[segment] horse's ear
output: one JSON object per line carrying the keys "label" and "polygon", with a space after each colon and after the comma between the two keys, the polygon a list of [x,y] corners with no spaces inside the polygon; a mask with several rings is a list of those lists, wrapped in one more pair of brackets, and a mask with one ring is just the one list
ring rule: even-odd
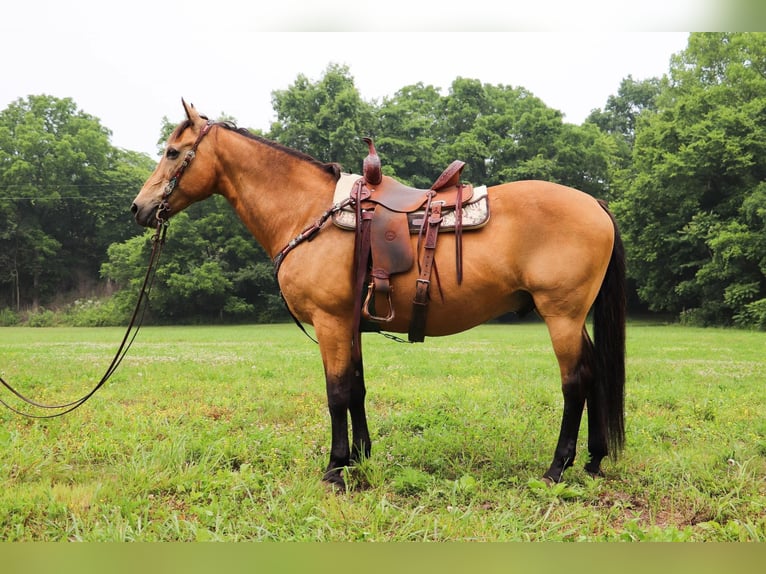
{"label": "horse's ear", "polygon": [[186,115],[188,120],[194,124],[200,119],[200,115],[197,112],[192,103],[188,105],[182,97],[182,104],[185,110]]}

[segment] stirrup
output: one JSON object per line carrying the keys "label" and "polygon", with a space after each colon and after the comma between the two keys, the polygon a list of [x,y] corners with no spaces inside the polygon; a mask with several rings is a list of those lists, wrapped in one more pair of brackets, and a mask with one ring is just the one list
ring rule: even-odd
{"label": "stirrup", "polygon": [[368,292],[362,307],[362,314],[369,320],[381,322],[389,322],[394,319],[395,313],[391,296],[391,291],[389,288],[387,295],[387,300],[389,308],[389,315],[386,317],[381,317],[373,315],[369,310],[369,307],[373,293],[375,289],[374,281],[371,281],[368,287]]}

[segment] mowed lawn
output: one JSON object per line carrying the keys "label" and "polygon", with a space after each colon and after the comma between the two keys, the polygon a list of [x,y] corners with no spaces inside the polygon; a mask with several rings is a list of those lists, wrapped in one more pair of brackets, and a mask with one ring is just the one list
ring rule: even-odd
{"label": "mowed lawn", "polygon": [[[544,324],[487,325],[459,335],[414,345],[396,343],[378,335],[364,335],[368,414],[373,444],[372,457],[348,472],[349,492],[335,493],[319,480],[328,459],[330,432],[321,362],[317,346],[292,325],[219,327],[145,327],[113,378],[85,406],[60,418],[34,421],[0,409],[0,541],[39,540],[131,541],[260,540],[284,541],[615,540],[766,541],[766,333],[633,323],[628,326],[627,446],[620,459],[604,461],[605,478],[592,480],[583,470],[587,436],[584,420],[580,440],[580,458],[561,484],[550,487],[539,479],[552,458],[562,410],[558,369]],[[124,333],[120,329],[2,328],[0,332],[0,375],[24,393],[42,402],[67,402],[87,392],[101,376]],[[2,399],[23,408],[5,389]]]}

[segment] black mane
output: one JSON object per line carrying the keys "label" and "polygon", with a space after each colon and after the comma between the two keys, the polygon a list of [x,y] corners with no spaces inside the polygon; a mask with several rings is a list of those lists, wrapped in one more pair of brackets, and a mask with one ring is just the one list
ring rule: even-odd
{"label": "black mane", "polygon": [[254,134],[245,128],[241,128],[230,122],[219,122],[218,125],[251,139],[280,151],[288,154],[301,160],[306,161],[315,165],[324,171],[332,175],[337,179],[339,179],[342,168],[340,164],[334,162],[326,163],[319,160],[305,153],[261,136]]}

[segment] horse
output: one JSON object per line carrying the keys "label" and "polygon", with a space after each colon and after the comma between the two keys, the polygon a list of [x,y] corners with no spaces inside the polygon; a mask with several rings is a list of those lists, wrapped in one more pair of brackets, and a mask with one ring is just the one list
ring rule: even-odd
{"label": "horse", "polygon": [[[600,465],[606,456],[615,459],[624,446],[625,324],[625,255],[617,224],[605,203],[581,191],[551,182],[528,180],[487,187],[491,216],[483,229],[462,233],[462,281],[456,281],[455,234],[441,233],[435,256],[441,295],[430,299],[424,334],[431,338],[459,333],[508,313],[534,310],[545,322],[559,367],[564,411],[553,459],[542,479],[558,483],[575,461],[578,431],[587,404],[588,457],[583,467],[591,476],[604,476]],[[277,280],[286,306],[296,322],[312,325],[323,364],[331,429],[331,449],[323,480],[335,487],[346,488],[343,471],[372,453],[365,409],[366,388],[358,334],[355,330],[354,234],[326,222],[342,167],[335,163],[326,163],[304,153],[256,135],[227,122],[213,122],[182,100],[186,118],[175,128],[153,173],[149,176],[130,207],[137,223],[148,228],[164,222],[191,204],[220,193],[225,198],[269,256],[279,261]],[[391,278],[391,302],[397,313],[384,328],[394,334],[407,332],[418,271],[416,267]],[[593,339],[585,324],[592,308]]]}

